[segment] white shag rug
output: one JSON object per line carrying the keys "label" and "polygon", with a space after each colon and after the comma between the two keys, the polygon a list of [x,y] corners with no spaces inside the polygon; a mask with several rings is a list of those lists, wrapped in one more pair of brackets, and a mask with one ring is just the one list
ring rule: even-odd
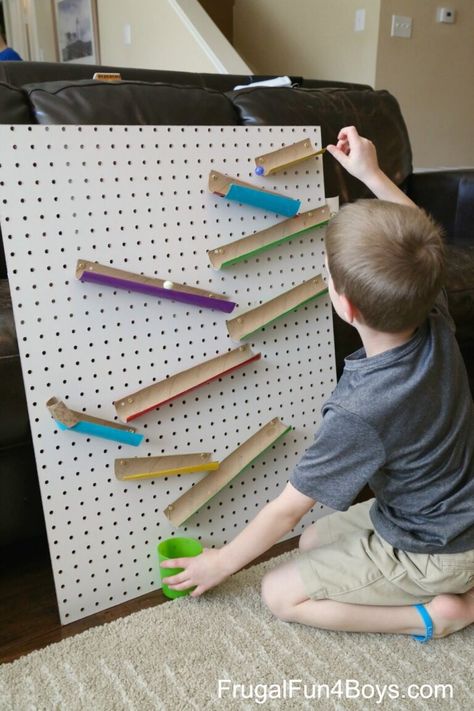
{"label": "white shag rug", "polygon": [[260,600],[260,583],[263,573],[295,554],[287,553],[280,557],[241,572],[199,599],[183,598],[142,611],[54,644],[0,667],[0,711],[188,711],[258,709],[330,709],[334,711],[377,709],[415,710],[422,709],[472,709],[474,704],[473,662],[474,626],[447,638],[421,645],[406,636],[335,633],[282,622],[272,616]]}

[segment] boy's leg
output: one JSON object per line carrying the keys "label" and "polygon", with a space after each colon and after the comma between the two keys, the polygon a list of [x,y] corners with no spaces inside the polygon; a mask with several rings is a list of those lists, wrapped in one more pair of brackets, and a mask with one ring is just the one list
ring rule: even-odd
{"label": "boy's leg", "polygon": [[[422,635],[425,631],[420,615],[412,605],[391,606],[354,604],[325,599],[315,601],[308,596],[296,561],[291,561],[265,575],[262,582],[262,596],[265,603],[276,616],[285,621],[296,622],[324,629],[337,631],[412,634]],[[435,637],[443,637],[461,629],[474,622],[474,589],[460,595],[440,594],[424,605],[433,620]]]}
{"label": "boy's leg", "polygon": [[[349,533],[353,531],[357,531],[366,526],[370,528],[372,525],[370,520],[369,511],[375,500],[375,498],[351,506],[349,510],[343,513],[329,514],[319,519],[313,524],[305,528],[299,539],[299,550],[306,551],[321,546],[333,543],[341,536]],[[333,525],[334,520],[338,522]]]}
{"label": "boy's leg", "polygon": [[305,529],[301,535],[298,543],[299,549],[303,551],[310,550],[324,544],[321,541],[321,537],[318,532],[317,527],[314,523],[313,525]]}

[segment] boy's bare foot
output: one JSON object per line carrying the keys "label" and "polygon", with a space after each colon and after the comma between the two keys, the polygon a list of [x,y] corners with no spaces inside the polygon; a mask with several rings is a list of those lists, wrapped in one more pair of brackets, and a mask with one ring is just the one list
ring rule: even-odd
{"label": "boy's bare foot", "polygon": [[460,630],[474,622],[474,587],[467,592],[462,594],[440,594],[424,606],[433,620],[435,638],[445,637],[455,632]]}

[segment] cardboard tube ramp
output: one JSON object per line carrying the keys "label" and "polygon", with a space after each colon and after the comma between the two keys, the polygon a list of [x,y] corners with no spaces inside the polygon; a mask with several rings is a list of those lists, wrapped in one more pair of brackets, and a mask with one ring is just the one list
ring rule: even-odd
{"label": "cardboard tube ramp", "polygon": [[189,453],[191,454],[167,455],[148,457],[120,458],[115,460],[115,475],[118,480],[126,481],[131,480],[138,480],[182,474],[207,471],[213,471],[219,468],[219,463],[211,459],[211,453]]}
{"label": "cardboard tube ramp", "polygon": [[198,482],[165,509],[164,513],[173,525],[180,526],[195,513],[245,469],[249,466],[263,453],[289,432],[292,428],[282,423],[278,418],[274,418],[243,443],[221,462],[218,471],[209,474]]}
{"label": "cardboard tube ramp", "polygon": [[238,341],[249,337],[262,328],[269,325],[274,321],[327,292],[327,287],[321,275],[317,276],[301,284],[265,303],[230,320],[226,321],[228,332],[232,339]]}
{"label": "cardboard tube ramp", "polygon": [[230,314],[237,304],[227,298],[228,297],[205,290],[153,277],[148,277],[86,260],[79,259],[76,268],[76,278],[83,282],[89,282],[106,286],[117,289],[133,291],[148,295],[186,303],[201,308],[208,308],[223,311]]}
{"label": "cardboard tube ramp", "polygon": [[314,157],[321,155],[325,152],[326,148],[318,149],[314,148],[310,139],[304,139],[300,141],[255,158],[256,168],[256,174],[267,176]]}
{"label": "cardboard tube ramp", "polygon": [[289,197],[276,192],[272,192],[245,182],[238,180],[215,171],[210,171],[208,186],[210,191],[221,196],[229,200],[234,200],[240,203],[267,210],[290,217],[295,215],[298,211],[301,205],[301,201]]}
{"label": "cardboard tube ramp", "polygon": [[142,389],[114,402],[117,414],[122,421],[127,422],[171,401],[199,387],[231,372],[260,358],[261,354],[254,354],[248,346],[242,346],[233,350],[173,375],[166,379]]}
{"label": "cardboard tube ramp", "polygon": [[46,405],[60,430],[67,430],[76,433],[103,438],[134,446],[138,446],[143,440],[144,436],[136,432],[135,428],[112,421],[105,420],[72,410],[56,397],[52,397],[47,401]]}
{"label": "cardboard tube ramp", "polygon": [[216,269],[228,267],[258,254],[324,225],[329,221],[330,213],[329,209],[326,205],[305,212],[278,223],[264,230],[255,233],[218,248],[208,251],[208,256],[212,266]]}

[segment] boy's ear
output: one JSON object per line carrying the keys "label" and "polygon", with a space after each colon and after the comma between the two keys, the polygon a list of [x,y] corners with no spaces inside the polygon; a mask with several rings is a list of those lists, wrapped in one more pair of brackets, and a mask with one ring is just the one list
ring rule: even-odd
{"label": "boy's ear", "polygon": [[343,313],[347,322],[351,324],[356,320],[359,320],[359,314],[358,310],[347,297],[343,294],[339,295],[340,303]]}

